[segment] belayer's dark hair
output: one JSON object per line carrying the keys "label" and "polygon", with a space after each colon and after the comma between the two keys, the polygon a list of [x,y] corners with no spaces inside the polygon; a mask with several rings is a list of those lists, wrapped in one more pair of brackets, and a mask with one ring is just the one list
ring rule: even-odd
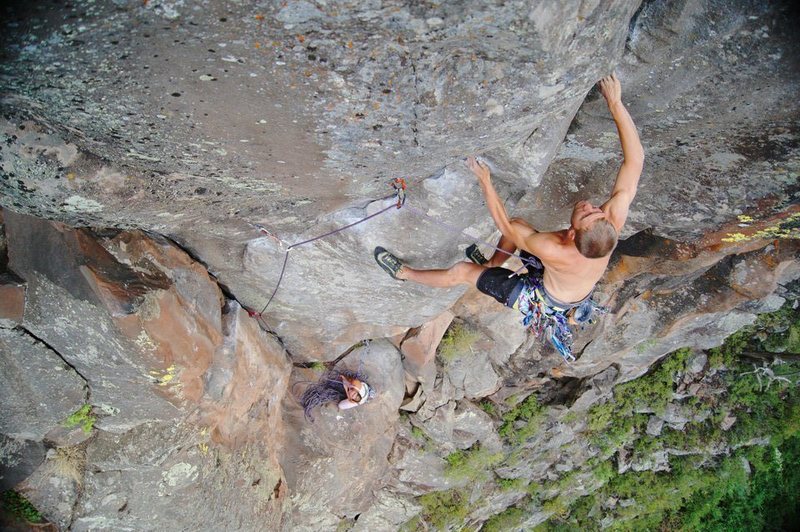
{"label": "belayer's dark hair", "polygon": [[314,421],[312,410],[317,407],[333,401],[339,402],[348,398],[341,377],[343,376],[351,380],[356,379],[362,382],[367,382],[365,376],[359,372],[355,372],[345,369],[339,370],[333,369],[325,372],[316,383],[310,384],[303,393],[299,401],[303,407],[305,418],[312,422]]}
{"label": "belayer's dark hair", "polygon": [[607,219],[600,219],[593,222],[589,228],[575,231],[575,244],[581,254],[588,258],[599,258],[604,257],[610,253],[617,244],[618,236],[617,232],[613,225]]}

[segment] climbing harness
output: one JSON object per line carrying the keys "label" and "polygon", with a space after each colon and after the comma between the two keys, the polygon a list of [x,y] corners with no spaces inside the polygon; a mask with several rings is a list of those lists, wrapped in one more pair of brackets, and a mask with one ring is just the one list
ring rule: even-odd
{"label": "climbing harness", "polygon": [[572,352],[573,336],[571,324],[583,327],[588,324],[594,323],[594,315],[607,312],[606,308],[595,303],[591,293],[582,300],[573,304],[563,303],[553,299],[547,292],[544,286],[542,278],[544,267],[540,260],[531,256],[529,274],[521,277],[523,285],[512,307],[520,311],[524,315],[522,323],[532,331],[535,337],[549,340],[568,365],[576,360]]}
{"label": "climbing harness", "polygon": [[514,306],[524,315],[522,323],[531,330],[535,337],[549,340],[557,351],[568,364],[577,361],[572,353],[573,337],[566,313],[569,309],[563,309],[549,305],[543,293],[543,285],[541,279],[535,276],[527,276],[523,278],[524,286]]}

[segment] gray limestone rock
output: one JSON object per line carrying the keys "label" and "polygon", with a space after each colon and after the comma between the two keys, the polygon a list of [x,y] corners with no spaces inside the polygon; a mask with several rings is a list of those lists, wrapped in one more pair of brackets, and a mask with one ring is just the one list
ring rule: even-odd
{"label": "gray limestone rock", "polygon": [[660,416],[667,424],[680,426],[679,431],[684,424],[690,421],[691,416],[681,406],[674,403],[668,403],[664,411]]}
{"label": "gray limestone rock", "polygon": [[0,489],[4,491],[12,489],[19,483],[26,479],[45,459],[45,445],[39,441],[15,439],[0,434]]}
{"label": "gray limestone rock", "polygon": [[472,350],[451,361],[445,363],[443,370],[446,379],[450,380],[455,391],[455,398],[476,399],[490,395],[497,391],[501,384],[499,376],[495,372],[491,362],[484,352]]}
{"label": "gray limestone rock", "polygon": [[[24,328],[53,350],[72,368],[81,375],[86,375],[91,395],[82,401],[99,407],[108,414],[98,421],[98,425],[110,430],[125,430],[141,422],[156,419],[169,419],[178,415],[178,410],[165,400],[152,393],[142,394],[140,390],[152,387],[155,379],[150,373],[158,367],[150,352],[147,336],[131,338],[122,333],[101,301],[101,293],[95,289],[87,264],[92,264],[91,259],[80,251],[82,245],[89,242],[81,233],[58,228],[46,222],[7,214],[5,220],[9,246],[10,266],[18,271],[25,271],[28,287]],[[122,298],[123,305],[135,304],[142,292],[132,289]],[[121,268],[108,253],[101,254],[103,262],[116,266],[123,275],[130,271]],[[132,288],[142,285],[131,278]]]}
{"label": "gray limestone rock", "polygon": [[451,479],[445,473],[447,464],[444,459],[423,450],[408,448],[403,448],[392,458],[392,465],[397,473],[397,482],[396,489],[408,494],[419,495],[433,491],[441,491],[466,484],[467,479]]}
{"label": "gray limestone rock", "polygon": [[495,424],[489,415],[469,401],[459,401],[453,415],[452,434],[449,440],[459,448],[467,448],[473,446],[476,442],[480,442],[481,447],[494,451],[498,450],[503,446],[495,430]]}
{"label": "gray limestone rock", "polygon": [[693,374],[697,374],[701,373],[704,369],[708,359],[707,355],[704,353],[694,353],[687,362],[687,371]]}
{"label": "gray limestone rock", "polygon": [[88,402],[86,381],[55,352],[45,344],[20,329],[0,329],[0,398],[0,432],[7,437],[19,440],[41,441],[51,429],[63,423],[67,417]]}
{"label": "gray limestone rock", "polygon": [[357,532],[370,532],[374,530],[394,530],[420,512],[422,508],[415,500],[407,496],[399,495],[387,490],[382,490],[376,494],[374,503],[367,511],[360,514],[352,531]]}
{"label": "gray limestone rock", "polygon": [[[185,256],[167,240],[130,233],[105,237],[5,212],[1,221],[0,272],[14,271],[24,282],[3,283],[2,333],[19,326],[43,341],[84,378],[100,418],[91,441],[53,436],[59,447],[40,465],[37,442],[11,456],[25,456],[23,489],[57,525],[75,530],[185,528],[333,529],[345,519],[363,529],[393,528],[420,509],[412,497],[440,489],[467,488],[473,526],[515,501],[516,494],[488,493],[479,482],[469,486],[446,479],[444,453],[476,444],[500,447],[492,419],[466,400],[494,392],[495,405],[512,395],[561,385],[578,416],[610,395],[613,385],[641,376],[665,354],[679,347],[707,348],[784,300],[773,292],[800,275],[796,241],[778,239],[797,203],[798,147],[798,43],[781,5],[753,2],[608,0],[525,5],[472,2],[417,6],[399,2],[351,3],[294,0],[274,5],[100,2],[3,8],[1,42],[6,55],[0,69],[0,206],[80,226],[138,228],[170,236],[204,264]],[[467,243],[498,238],[476,183],[460,159],[473,152],[485,156],[506,209],[544,230],[563,229],[575,200],[607,198],[620,160],[619,142],[603,101],[589,88],[615,66],[646,149],[645,173],[612,264],[596,295],[612,312],[577,336],[578,362],[570,367],[525,334],[519,315],[469,288],[435,289],[393,281],[371,261],[372,248],[383,244],[412,266],[440,269],[462,259]],[[374,338],[372,355],[362,360],[379,397],[355,410],[320,409],[317,425],[308,425],[286,390],[290,362],[328,361],[364,338]],[[411,418],[428,436],[434,451],[396,436],[405,375],[398,351],[382,338],[401,338],[450,311],[482,334],[472,346],[480,356],[435,368],[432,342],[419,351],[420,408]],[[498,475],[540,482],[572,469],[599,453],[579,436],[584,427],[551,410],[548,418]],[[291,249],[280,288],[259,329],[243,308],[261,310],[278,283],[287,247],[377,214],[382,214],[334,235]],[[401,175],[409,181],[407,206],[395,210],[387,181]],[[667,463],[662,452],[640,461],[620,455],[619,468],[659,469]],[[8,421],[17,435],[31,424],[38,438],[56,419],[32,423],[16,415]],[[673,405],[664,416],[673,427],[701,419]],[[532,508],[522,527],[531,529],[550,515]],[[217,277],[243,303],[226,308]],[[359,481],[344,491],[338,483],[356,469]],[[570,493],[577,496],[594,488],[581,478]],[[358,351],[342,362],[355,369]]]}
{"label": "gray limestone rock", "polygon": [[[476,183],[460,161],[469,153],[482,152],[494,167],[503,198],[518,198],[524,189],[538,184],[588,89],[619,60],[637,1],[607,1],[559,5],[441,4],[421,10],[402,2],[323,5],[302,1],[253,8],[242,6],[192,8],[179,2],[116,5],[102,2],[80,11],[77,6],[37,6],[8,10],[4,27],[3,108],[15,111],[2,119],[2,170],[15,178],[2,181],[3,206],[79,224],[137,227],[171,235],[195,251],[248,307],[262,308],[275,285],[285,249],[250,224],[258,223],[289,245],[365,217],[370,201],[387,195],[388,178],[409,177],[409,204],[431,218],[400,210],[292,252],[283,285],[267,315],[292,351],[313,350],[317,331],[342,348],[365,336],[385,336],[395,325],[418,326],[452,305],[463,290],[443,291],[404,287],[404,293],[370,261],[374,245],[385,245],[416,266],[442,266],[457,260],[468,239],[437,226],[436,219],[484,238],[493,231]],[[30,16],[42,21],[33,31],[23,22]],[[351,328],[353,316],[360,323],[358,331]]]}
{"label": "gray limestone rock", "polygon": [[46,519],[61,529],[67,529],[73,522],[76,516],[75,507],[83,487],[85,468],[84,449],[75,449],[66,451],[49,450],[45,461],[29,476],[14,488],[24,495]]}
{"label": "gray limestone rock", "polygon": [[[153,424],[141,425],[123,434],[100,433],[87,447],[87,463],[81,498],[72,527],[76,530],[91,530],[99,528],[128,529],[144,529],[159,528],[152,516],[165,515],[171,522],[182,523],[186,528],[202,529],[212,523],[221,528],[236,528],[238,523],[259,521],[267,528],[277,528],[282,518],[280,514],[285,502],[281,497],[281,474],[272,467],[270,458],[262,450],[262,446],[249,444],[234,450],[228,450],[209,441],[209,431],[185,423]],[[226,493],[231,485],[236,486],[235,502],[230,500]]]}
{"label": "gray limestone rock", "polygon": [[646,431],[648,435],[656,437],[660,435],[664,425],[664,420],[657,416],[649,416]]}
{"label": "gray limestone rock", "polygon": [[656,472],[661,471],[669,471],[670,468],[668,455],[667,451],[659,451],[648,457],[639,459],[632,461],[630,468],[634,471],[640,472],[643,471],[652,471]]}

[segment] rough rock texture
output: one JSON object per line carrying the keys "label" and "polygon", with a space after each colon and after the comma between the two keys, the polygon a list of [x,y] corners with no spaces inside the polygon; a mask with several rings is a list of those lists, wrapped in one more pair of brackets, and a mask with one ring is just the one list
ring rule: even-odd
{"label": "rough rock texture", "polygon": [[[370,200],[386,196],[388,177],[411,177],[412,205],[431,215],[451,223],[458,212],[458,227],[484,235],[490,230],[477,185],[460,163],[443,168],[470,153],[492,151],[501,181],[517,183],[503,194],[519,198],[524,187],[537,184],[589,87],[619,58],[636,2],[609,0],[552,5],[488,5],[480,3],[412,7],[401,2],[312,4],[301,0],[255,8],[174,2],[76,4],[64,7],[7,8],[4,38],[2,152],[4,206],[79,224],[140,227],[169,235],[193,249],[248,306],[262,308],[277,280],[283,250],[247,223],[259,223],[289,244],[364,216]],[[269,313],[270,323],[295,350],[340,350],[366,336],[384,336],[396,325],[419,325],[451,305],[462,291],[444,293],[410,287],[402,296],[369,260],[375,244],[390,244],[406,258],[431,266],[452,261],[465,241],[409,214],[394,213],[343,235],[294,251],[282,289]],[[321,334],[334,340],[334,344],[318,342]]]}
{"label": "rough rock texture", "polygon": [[[545,485],[542,498],[579,496],[597,488],[598,479],[575,474],[566,488],[551,485],[599,454],[584,438],[586,410],[679,346],[705,348],[782,302],[798,267],[798,47],[792,10],[778,3],[677,0],[434,4],[318,2],[299,0],[263,5],[123,1],[3,6],[0,139],[0,333],[4,413],[36,410],[35,420],[18,413],[2,417],[0,444],[3,482],[17,485],[54,523],[76,530],[188,528],[317,530],[321,528],[396,529],[425,509],[417,497],[437,490],[457,493],[469,504],[465,522],[476,526],[527,495],[513,480]],[[578,363],[566,367],[552,349],[527,336],[516,314],[470,289],[437,290],[391,280],[372,262],[372,248],[382,244],[417,267],[442,267],[462,258],[467,243],[497,237],[474,180],[460,159],[481,152],[510,211],[545,230],[563,228],[572,202],[607,197],[620,160],[618,140],[602,100],[589,88],[614,66],[623,81],[623,95],[645,144],[646,167],[624,236],[596,296],[611,312],[577,334]],[[330,362],[362,340],[373,339],[337,362],[368,373],[377,397],[357,410],[320,409],[315,425],[304,421],[291,384],[318,378],[313,362]],[[505,414],[534,393],[547,405],[513,457],[484,479],[453,476],[447,457],[454,452],[509,452],[509,444],[497,434]],[[278,281],[287,246],[351,223],[390,205],[388,178],[409,178],[408,204],[340,233],[291,250],[281,286],[260,327],[245,310],[262,308]],[[437,356],[437,347],[450,322],[468,325],[475,337],[451,359]],[[95,419],[88,433],[62,426],[62,419],[86,403]],[[674,408],[646,425],[651,434],[686,423],[686,413]],[[634,469],[664,468],[664,454],[637,461],[621,456],[620,465]],[[542,506],[519,525],[530,529],[554,512]],[[680,393],[700,396],[706,384],[689,379]],[[34,378],[48,364],[61,370]]]}
{"label": "rough rock texture", "polygon": [[31,475],[44,460],[45,456],[45,448],[42,442],[16,439],[0,434],[0,487],[3,491],[12,489]]}
{"label": "rough rock texture", "polygon": [[41,440],[53,425],[58,424],[86,403],[87,383],[55,353],[45,345],[20,330],[0,328],[0,354],[3,371],[0,392],[4,398],[4,407],[0,415],[0,426],[5,435],[22,440]]}
{"label": "rough rock texture", "polygon": [[15,278],[15,276],[5,273],[0,275],[0,323],[4,326],[12,326],[22,321],[24,313],[25,295],[25,285]]}
{"label": "rough rock texture", "polygon": [[[151,356],[152,348],[147,335],[129,337],[115,326],[112,314],[131,311],[137,303],[143,302],[146,288],[139,273],[117,261],[85,231],[70,229],[44,221],[6,213],[6,228],[9,244],[9,267],[25,276],[28,283],[28,292],[24,327],[58,353],[66,362],[87,379],[91,393],[90,402],[111,414],[100,421],[107,430],[123,430],[152,419],[173,419],[179,415],[178,411],[157,394],[141,394],[140,389],[152,386],[156,378],[149,373],[167,373],[168,361],[160,361]],[[111,291],[103,291],[101,286],[115,287],[120,298],[114,298]],[[110,303],[110,309],[103,306],[103,298]],[[161,282],[155,289],[164,287]]]}
{"label": "rough rock texture", "polygon": [[[10,268],[26,280],[28,288],[24,319],[14,329],[0,329],[3,373],[3,476],[18,487],[53,523],[76,530],[103,528],[151,528],[152,516],[172,514],[176,520],[199,528],[211,521],[226,527],[259,520],[277,528],[287,503],[282,467],[284,431],[282,413],[291,367],[286,351],[233,301],[226,301],[220,288],[203,267],[166,239],[137,232],[99,234],[11,213],[4,214]],[[66,417],[89,404],[90,425],[70,431],[62,425]],[[237,504],[219,498],[228,482],[246,482],[248,487]],[[172,499],[175,495],[185,502],[177,515]]]}
{"label": "rough rock texture", "polygon": [[[310,423],[305,420],[299,404],[293,401],[287,405],[284,421],[288,429],[286,448],[289,455],[284,468],[292,500],[295,529],[312,530],[336,526],[341,518],[353,518],[373,505],[374,494],[378,492],[389,469],[388,456],[394,442],[400,404],[404,396],[403,375],[400,354],[392,344],[383,341],[352,351],[343,361],[343,367],[354,371],[359,370],[369,377],[369,384],[376,390],[376,397],[363,406],[340,412],[332,404],[315,411],[315,423]],[[306,381],[316,377],[306,373]]]}

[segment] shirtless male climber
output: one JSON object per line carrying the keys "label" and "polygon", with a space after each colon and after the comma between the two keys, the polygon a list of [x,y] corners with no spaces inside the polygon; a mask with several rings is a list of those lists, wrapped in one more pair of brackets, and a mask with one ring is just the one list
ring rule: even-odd
{"label": "shirtless male climber", "polygon": [[[496,251],[487,261],[474,244],[466,250],[471,262],[460,262],[447,269],[419,270],[405,265],[396,257],[381,247],[374,249],[377,263],[394,278],[442,288],[463,284],[476,285],[478,289],[506,306],[520,310],[525,316],[523,324],[532,328],[535,334],[547,337],[567,361],[574,360],[571,351],[572,336],[568,325],[582,321],[582,317],[591,312],[591,294],[606,269],[636,192],[644,161],[643,149],[634,123],[621,100],[621,84],[613,73],[599,81],[599,88],[606,101],[618,131],[624,158],[609,199],[598,208],[585,200],[577,202],[572,211],[569,228],[551,232],[539,232],[523,220],[509,217],[491,182],[489,167],[472,157],[467,158],[468,166],[478,179],[491,215],[502,236],[497,247],[507,253]],[[516,275],[501,266],[517,249],[528,270],[526,274]]]}

